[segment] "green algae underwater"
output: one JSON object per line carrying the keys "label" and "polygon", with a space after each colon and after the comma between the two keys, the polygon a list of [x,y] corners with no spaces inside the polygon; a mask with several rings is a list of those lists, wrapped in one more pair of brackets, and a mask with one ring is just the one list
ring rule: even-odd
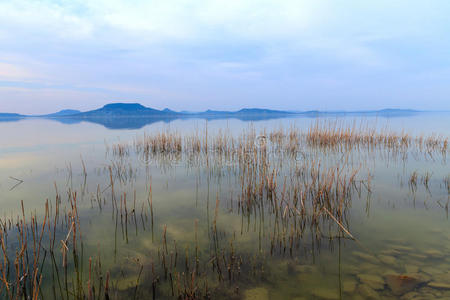
{"label": "green algae underwater", "polygon": [[[317,121],[300,130],[293,125],[264,128],[249,126],[243,130],[211,129],[206,125],[184,132],[165,126],[150,132],[127,135],[124,139],[54,152],[49,158],[62,163],[53,169],[50,162],[39,158],[32,162],[34,170],[22,169],[11,176],[8,187],[2,186],[6,208],[1,218],[0,295],[2,299],[384,299],[450,299],[450,228],[448,224],[448,207],[450,192],[450,175],[447,161],[448,137],[435,135],[410,135],[403,132],[337,122]],[[36,157],[49,151],[36,149]],[[6,171],[14,157],[2,165]]]}

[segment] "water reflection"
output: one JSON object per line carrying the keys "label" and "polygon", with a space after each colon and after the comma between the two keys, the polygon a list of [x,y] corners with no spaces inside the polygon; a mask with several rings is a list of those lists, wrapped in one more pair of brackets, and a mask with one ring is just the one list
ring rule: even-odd
{"label": "water reflection", "polygon": [[384,110],[386,111],[368,112],[325,112],[311,111],[294,115],[290,114],[278,114],[274,113],[270,114],[210,114],[204,113],[167,116],[141,116],[99,117],[93,116],[73,117],[69,116],[59,117],[46,117],[38,118],[18,116],[0,116],[0,123],[5,122],[16,122],[26,120],[42,119],[55,121],[64,124],[78,124],[82,122],[87,122],[101,125],[108,129],[140,129],[144,127],[158,122],[169,123],[178,120],[204,120],[208,121],[221,120],[237,120],[245,122],[252,122],[274,120],[282,120],[305,119],[309,120],[318,118],[343,119],[376,119],[385,120],[396,119],[427,118],[448,118],[448,113],[444,112],[428,112],[408,111]]}
{"label": "water reflection", "polygon": [[[118,143],[116,132],[103,137],[104,130],[85,123],[70,133],[71,126],[55,131],[53,127],[45,131],[45,148],[29,148],[37,143],[15,138],[22,151],[11,151],[2,157],[2,177],[12,176],[25,182],[11,190],[2,181],[3,202],[17,209],[16,213],[3,212],[2,233],[9,233],[7,248],[12,261],[19,253],[24,240],[29,240],[29,261],[36,257],[32,249],[43,235],[42,249],[39,267],[27,263],[29,274],[44,278],[37,294],[49,299],[98,298],[161,298],[266,299],[375,299],[383,298],[438,299],[449,297],[448,274],[450,263],[445,254],[450,248],[450,233],[448,225],[448,169],[446,157],[438,146],[432,151],[415,146],[378,146],[362,145],[323,147],[292,133],[286,128],[280,134],[279,123],[265,130],[267,123],[257,129],[249,127],[245,133],[224,130],[222,124],[216,126],[208,124],[209,139],[204,125],[193,131],[176,128],[153,130],[145,135],[132,131],[122,132]],[[24,277],[22,288],[32,291],[36,285],[32,276]],[[15,282],[15,269],[11,268],[8,282]],[[28,239],[15,239],[22,232],[28,232]],[[42,208],[49,198],[47,219]],[[23,198],[26,211],[23,216],[19,205]],[[21,230],[23,223],[28,224],[28,231]],[[266,136],[264,144],[257,136]],[[4,288],[2,296],[9,297]]]}

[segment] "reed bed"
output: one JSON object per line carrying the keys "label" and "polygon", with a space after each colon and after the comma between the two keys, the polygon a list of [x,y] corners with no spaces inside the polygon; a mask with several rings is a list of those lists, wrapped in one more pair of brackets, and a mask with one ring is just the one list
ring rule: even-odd
{"label": "reed bed", "polygon": [[353,125],[337,121],[317,121],[304,131],[295,127],[274,129],[270,131],[264,129],[257,133],[255,129],[251,127],[243,131],[238,135],[234,135],[226,130],[219,130],[209,137],[207,125],[201,132],[197,131],[192,134],[186,134],[182,137],[180,133],[166,130],[134,139],[134,143],[120,143],[112,146],[113,157],[126,157],[133,151],[142,157],[144,161],[151,160],[150,156],[161,155],[184,155],[192,157],[198,155],[209,155],[228,160],[239,161],[246,158],[251,159],[256,151],[260,148],[267,152],[282,155],[298,156],[307,151],[330,151],[334,153],[346,154],[352,151],[384,151],[392,155],[405,155],[409,151],[415,154],[423,154],[428,157],[434,158],[439,154],[444,160],[448,152],[448,137],[435,135],[423,136],[413,136],[405,132],[396,132],[386,128],[380,129],[365,123],[353,123]]}
{"label": "reed bed", "polygon": [[[143,257],[130,259],[120,267],[105,264],[102,255],[86,251],[83,230],[85,221],[78,207],[83,194],[74,190],[72,184],[68,185],[66,196],[62,197],[55,185],[56,195],[54,202],[46,200],[43,220],[39,220],[35,212],[27,219],[23,202],[21,217],[0,219],[0,243],[2,250],[0,265],[0,297],[7,299],[122,299],[131,297],[135,299],[163,298],[190,299],[242,298],[240,287],[250,285],[257,279],[268,279],[268,259],[293,259],[305,254],[305,246],[309,253],[324,242],[333,243],[334,237],[356,240],[349,225],[348,216],[353,198],[371,197],[372,189],[370,172],[348,159],[330,160],[323,158],[323,151],[342,153],[362,150],[386,150],[390,152],[402,152],[414,149],[427,155],[447,155],[447,140],[439,137],[412,137],[404,133],[378,132],[371,128],[345,127],[335,123],[317,123],[305,132],[295,128],[257,131],[251,127],[236,135],[222,129],[211,136],[207,126],[200,132],[184,135],[166,130],[137,138],[131,143],[119,143],[106,147],[112,161],[103,169],[103,185],[98,184],[90,196],[91,210],[111,211],[111,226],[114,230],[114,253],[118,253],[117,238],[127,245],[132,234],[151,232],[152,246]],[[208,193],[205,200],[207,209],[206,221],[192,220],[192,240],[179,241],[170,234],[171,224],[157,223],[158,212],[154,208],[151,163],[161,166],[166,161],[186,162],[189,168],[196,167],[197,181],[207,181]],[[218,180],[226,176],[230,186],[225,192],[216,192],[215,204],[210,203],[209,183],[212,178]],[[256,232],[258,251],[252,252],[240,248],[239,237],[250,231]],[[227,215],[240,216],[240,230],[229,230],[221,224],[221,218]],[[145,164],[147,183],[145,191],[136,190],[134,184],[139,178],[139,169],[143,167],[135,162]],[[409,179],[410,189],[416,189],[419,180],[428,187],[432,174],[427,173],[421,179],[415,171]],[[84,183],[88,175],[82,160]],[[125,274],[133,274],[133,280],[128,280]],[[449,191],[449,178],[444,183]],[[120,281],[127,281],[125,288]]]}
{"label": "reed bed", "polygon": [[355,123],[351,126],[339,121],[317,121],[314,125],[309,128],[306,137],[307,142],[313,146],[338,149],[345,151],[363,147],[367,149],[378,149],[382,148],[393,151],[405,151],[413,147],[421,151],[429,154],[438,153],[446,155],[448,151],[448,137],[434,135],[426,136],[413,136],[405,132],[397,132],[387,129],[378,129],[363,123],[357,124]]}

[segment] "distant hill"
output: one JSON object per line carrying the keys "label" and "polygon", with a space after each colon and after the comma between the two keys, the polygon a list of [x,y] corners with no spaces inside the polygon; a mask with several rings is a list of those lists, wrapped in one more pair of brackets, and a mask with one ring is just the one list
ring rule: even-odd
{"label": "distant hill", "polygon": [[296,115],[316,116],[319,115],[377,115],[394,116],[415,114],[421,112],[416,110],[406,109],[384,109],[380,110],[358,111],[289,111],[254,108],[245,108],[235,111],[228,111],[208,110],[201,112],[182,111],[178,112],[166,108],[161,110],[146,107],[138,103],[113,103],[105,105],[101,108],[89,111],[83,112],[77,110],[67,109],[51,114],[35,116],[28,116],[10,113],[0,113],[0,118],[18,118],[33,117],[56,118],[79,118],[84,119],[89,118],[124,117],[154,117],[163,118],[167,117],[174,118],[196,117],[207,118],[223,118],[234,117],[238,118],[254,116],[259,117],[284,117]]}
{"label": "distant hill", "polygon": [[26,117],[26,116],[15,113],[0,113],[0,121],[5,122],[15,121],[20,120]]}
{"label": "distant hill", "polygon": [[392,116],[411,115],[415,114],[420,113],[420,111],[409,109],[381,109],[383,110],[379,110],[378,113],[380,115]]}
{"label": "distant hill", "polygon": [[315,110],[302,112],[298,111],[292,112],[299,115],[303,115],[311,117],[324,116],[377,116],[390,117],[409,116],[420,113],[424,113],[427,111],[421,111],[409,109],[384,109],[380,110],[376,110],[354,111],[321,111]]}
{"label": "distant hill", "polygon": [[185,114],[203,116],[236,116],[236,117],[245,115],[246,116],[256,116],[254,115],[263,116],[271,115],[273,116],[277,115],[278,116],[282,116],[293,115],[297,113],[286,111],[272,110],[268,109],[250,108],[246,108],[236,111],[221,111],[209,110],[202,112],[192,113],[194,112],[182,112]]}
{"label": "distant hill", "polygon": [[73,115],[81,113],[82,112],[78,110],[66,109],[55,113],[44,115],[42,116],[45,117],[57,117]]}
{"label": "distant hill", "polygon": [[44,115],[23,115],[15,113],[0,113],[0,122],[11,122],[21,120],[27,118],[49,118],[67,124],[72,124],[85,121],[100,124],[108,128],[115,129],[136,129],[155,122],[169,122],[176,119],[182,119],[195,118],[211,120],[234,118],[244,121],[255,121],[279,118],[296,117],[314,118],[321,117],[336,117],[355,116],[362,117],[366,116],[371,117],[376,117],[380,116],[385,118],[409,116],[427,112],[408,109],[394,109],[390,108],[379,110],[357,111],[288,111],[254,108],[245,108],[235,111],[228,111],[208,110],[201,112],[185,111],[177,112],[167,108],[160,110],[146,107],[138,103],[112,103],[104,106],[98,109],[83,112],[76,110],[66,109],[55,113]]}
{"label": "distant hill", "polygon": [[0,117],[3,118],[21,118],[26,116],[15,113],[0,113]]}
{"label": "distant hill", "polygon": [[168,109],[160,110],[149,108],[137,103],[115,103],[111,104],[108,104],[99,109],[74,114],[69,116],[74,117],[83,117],[81,118],[90,117],[118,117],[125,116],[123,117],[138,116],[146,117],[151,116],[166,116],[180,114],[175,112]]}
{"label": "distant hill", "polygon": [[386,108],[388,109],[384,109],[377,111],[380,112],[384,113],[387,112],[387,113],[394,112],[421,112],[417,110],[407,109],[398,109]]}
{"label": "distant hill", "polygon": [[202,112],[191,112],[187,111],[179,112],[174,111],[167,108],[160,110],[149,108],[137,103],[114,103],[112,104],[108,104],[99,109],[83,112],[71,110],[65,110],[54,114],[46,115],[45,117],[57,118],[61,117],[80,118],[84,119],[95,118],[137,117],[172,118],[200,117],[213,118],[217,118],[249,116],[286,116],[296,114],[292,112],[266,109],[252,108],[235,111],[221,111],[209,110]]}
{"label": "distant hill", "polygon": [[264,114],[269,115],[267,114],[276,115],[290,115],[294,114],[293,112],[277,110],[264,109],[254,108],[244,108],[246,109],[242,109],[236,112],[236,114],[242,114],[246,115],[257,114]]}

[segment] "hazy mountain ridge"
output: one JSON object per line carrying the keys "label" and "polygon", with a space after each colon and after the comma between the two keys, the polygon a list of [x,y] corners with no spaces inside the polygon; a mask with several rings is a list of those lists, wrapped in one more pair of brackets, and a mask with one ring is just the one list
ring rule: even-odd
{"label": "hazy mountain ridge", "polygon": [[0,121],[4,122],[8,122],[17,121],[26,118],[26,116],[15,113],[0,113]]}
{"label": "hazy mountain ridge", "polygon": [[44,117],[57,117],[73,115],[81,113],[81,111],[77,110],[69,109],[65,109],[58,112],[50,114],[44,115],[41,116]]}
{"label": "hazy mountain ridge", "polygon": [[143,116],[161,114],[168,114],[166,112],[151,108],[149,108],[137,103],[131,103],[127,104],[123,103],[111,103],[113,104],[108,104],[98,109],[79,113],[71,116],[83,117],[100,116],[110,117],[108,116],[130,116],[134,115],[136,116],[141,115]]}
{"label": "hazy mountain ridge", "polygon": [[243,121],[256,121],[294,117],[305,118],[330,117],[380,117],[387,118],[412,116],[421,113],[432,113],[430,112],[413,110],[411,109],[396,109],[388,108],[380,110],[366,111],[320,111],[316,110],[308,111],[287,111],[256,108],[245,108],[234,111],[227,111],[207,110],[202,112],[188,111],[183,111],[177,112],[167,108],[160,110],[146,107],[138,103],[110,103],[98,109],[83,112],[76,110],[66,109],[52,114],[42,115],[23,115],[16,113],[0,113],[0,122],[10,122],[19,121],[25,119],[51,119],[66,124],[75,124],[83,122],[95,123],[103,126],[109,129],[138,129],[150,124],[158,122],[170,122],[175,120],[192,119],[216,120],[221,119],[237,119]]}
{"label": "hazy mountain ridge", "polygon": [[22,118],[20,117],[25,117],[27,116],[15,113],[0,113],[0,117],[11,118],[15,117]]}
{"label": "hazy mountain ridge", "polygon": [[352,111],[320,111],[316,110],[310,111],[288,111],[257,108],[245,108],[235,111],[228,111],[208,110],[201,112],[195,112],[185,111],[177,112],[166,108],[162,110],[146,107],[138,103],[110,103],[98,109],[82,112],[77,110],[67,109],[55,113],[44,115],[25,115],[14,113],[0,113],[0,118],[18,118],[33,117],[56,118],[64,117],[77,118],[108,117],[189,117],[224,116],[263,115],[283,116],[304,115],[331,115],[374,114],[408,114],[417,113],[421,111],[409,109],[396,109],[388,108],[380,110]]}

